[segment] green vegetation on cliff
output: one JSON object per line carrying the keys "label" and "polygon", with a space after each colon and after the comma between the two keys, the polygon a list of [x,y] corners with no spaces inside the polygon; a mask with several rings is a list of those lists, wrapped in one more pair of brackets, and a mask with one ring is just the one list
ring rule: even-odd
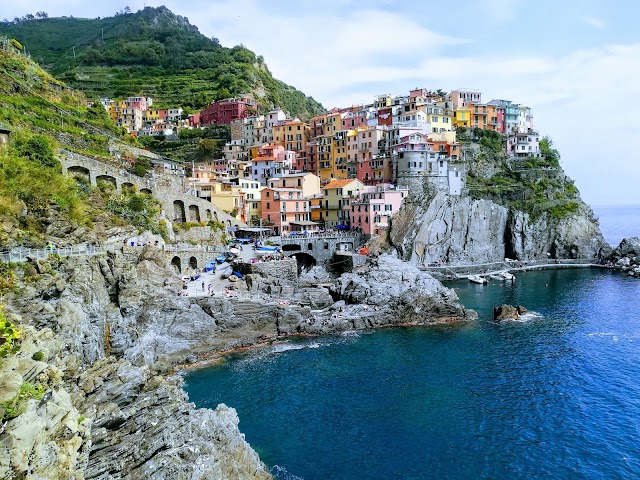
{"label": "green vegetation on cliff", "polygon": [[184,17],[176,15],[165,7],[147,7],[135,13],[95,19],[78,19],[73,17],[29,19],[17,22],[0,23],[0,33],[16,39],[47,69],[70,85],[97,96],[120,97],[135,95],[150,96],[161,105],[181,106],[196,110],[215,100],[244,93],[253,93],[261,108],[281,107],[292,115],[307,119],[323,111],[322,105],[294,88],[274,78],[261,57],[242,46],[227,48],[221,46],[217,39],[204,36]]}
{"label": "green vegetation on cliff", "polygon": [[560,154],[553,146],[551,139],[546,137],[540,141],[541,156],[518,159],[510,159],[506,157],[503,137],[500,133],[477,129],[461,132],[459,137],[463,147],[473,151],[472,159],[468,160],[467,184],[471,195],[475,198],[485,198],[508,207],[528,213],[534,218],[544,214],[554,219],[562,218],[578,211],[581,202],[578,190],[573,181],[566,177],[560,165]]}

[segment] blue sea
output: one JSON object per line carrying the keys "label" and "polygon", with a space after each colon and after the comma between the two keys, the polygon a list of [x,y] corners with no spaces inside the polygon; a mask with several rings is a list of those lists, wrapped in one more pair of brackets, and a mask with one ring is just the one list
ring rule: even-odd
{"label": "blue sea", "polygon": [[[224,364],[188,373],[185,387],[192,401],[202,407],[214,407],[221,402],[238,409],[241,430],[278,479],[627,479],[640,477],[640,280],[597,268],[522,273],[513,284],[494,282],[484,286],[463,282],[452,283],[463,304],[479,311],[479,321],[466,325],[429,328],[401,328],[291,341],[276,346],[228,357]],[[531,311],[520,322],[493,323],[492,307],[501,303],[522,304]]]}

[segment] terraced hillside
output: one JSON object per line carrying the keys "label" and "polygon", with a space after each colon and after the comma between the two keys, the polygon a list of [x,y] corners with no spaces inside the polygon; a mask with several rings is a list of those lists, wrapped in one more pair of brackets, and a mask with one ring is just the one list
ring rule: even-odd
{"label": "terraced hillside", "polygon": [[26,20],[13,23],[0,23],[0,33],[19,40],[39,63],[63,81],[92,95],[119,97],[134,95],[149,95],[161,105],[179,105],[197,110],[213,100],[251,92],[263,110],[277,105],[295,116],[306,119],[323,111],[322,105],[293,87],[273,78],[263,58],[242,46],[225,48],[216,40],[204,36],[184,17],[176,15],[165,7],[147,7],[135,13],[95,19],[81,19],[69,17]]}

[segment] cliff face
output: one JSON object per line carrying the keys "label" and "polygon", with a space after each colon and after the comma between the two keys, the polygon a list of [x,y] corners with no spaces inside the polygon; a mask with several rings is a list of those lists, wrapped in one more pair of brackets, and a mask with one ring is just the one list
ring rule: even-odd
{"label": "cliff face", "polygon": [[544,213],[534,218],[527,214],[486,199],[474,199],[469,196],[453,197],[440,192],[433,196],[418,198],[407,204],[393,220],[390,238],[404,259],[420,264],[442,261],[449,263],[477,263],[502,261],[505,257],[524,260],[529,259],[549,258],[594,258],[604,244],[604,240],[590,208],[582,202],[576,212],[559,219]]}
{"label": "cliff face", "polygon": [[[215,410],[197,409],[188,401],[179,377],[164,378],[159,373],[175,364],[171,355],[179,350],[183,360],[199,336],[206,336],[212,319],[200,309],[191,310],[189,302],[176,301],[175,277],[158,251],[148,248],[136,255],[70,259],[52,269],[50,265],[32,262],[35,271],[18,296],[8,296],[9,309],[26,330],[20,351],[0,364],[0,378],[8,378],[10,382],[0,382],[0,402],[15,398],[23,382],[30,382],[47,392],[41,399],[27,400],[23,413],[8,421],[0,433],[0,476],[12,478],[31,472],[33,478],[64,479],[113,479],[272,478],[267,469],[238,430],[238,419],[234,410],[222,405]],[[31,357],[35,351],[43,352],[44,361],[35,361]]]}

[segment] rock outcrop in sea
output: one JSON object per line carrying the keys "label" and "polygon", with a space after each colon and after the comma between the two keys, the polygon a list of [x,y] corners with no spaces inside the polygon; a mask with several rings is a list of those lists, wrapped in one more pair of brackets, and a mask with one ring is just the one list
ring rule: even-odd
{"label": "rock outcrop in sea", "polygon": [[630,237],[622,240],[618,247],[603,254],[601,259],[603,263],[619,269],[628,275],[633,277],[640,278],[640,237]]}

